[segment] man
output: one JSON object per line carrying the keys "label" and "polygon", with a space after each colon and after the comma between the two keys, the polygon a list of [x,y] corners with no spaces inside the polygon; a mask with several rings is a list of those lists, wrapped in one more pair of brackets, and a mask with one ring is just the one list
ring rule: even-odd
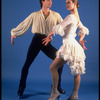
{"label": "man", "polygon": [[[28,73],[29,68],[32,63],[38,54],[40,50],[46,54],[47,56],[53,60],[56,56],[56,50],[57,52],[56,48],[53,47],[50,43],[46,46],[45,47],[43,43],[42,45],[42,39],[43,39],[48,35],[51,30],[51,29],[54,25],[59,24],[62,20],[61,16],[56,12],[50,10],[50,8],[52,4],[52,0],[40,0],[41,8],[42,9],[36,12],[31,13],[28,17],[15,28],[11,30],[11,43],[14,44],[14,43],[13,39],[19,36],[21,36],[25,34],[25,33],[30,27],[32,24],[32,33],[34,33],[35,34],[29,47],[25,63],[22,69],[20,82],[18,92],[17,91],[18,95],[18,96],[22,96],[25,88],[26,88],[26,81]],[[61,78],[62,68],[58,70],[59,74],[59,79],[58,90],[59,92],[64,94],[66,93],[61,87]]]}

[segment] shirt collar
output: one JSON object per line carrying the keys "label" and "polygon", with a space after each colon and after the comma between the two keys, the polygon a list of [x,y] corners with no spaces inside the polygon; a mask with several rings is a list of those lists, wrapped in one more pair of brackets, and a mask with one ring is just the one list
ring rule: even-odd
{"label": "shirt collar", "polygon": [[[42,9],[40,11],[43,15]],[[51,14],[51,9],[50,12]]]}
{"label": "shirt collar", "polygon": [[48,18],[51,14],[51,9],[50,12],[49,16],[45,19],[44,15],[42,11],[42,8],[40,11],[44,19],[47,20]]}

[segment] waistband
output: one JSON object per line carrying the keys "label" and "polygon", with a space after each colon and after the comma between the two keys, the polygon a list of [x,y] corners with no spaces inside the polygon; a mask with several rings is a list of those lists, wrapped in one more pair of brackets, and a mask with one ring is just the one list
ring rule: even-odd
{"label": "waistband", "polygon": [[38,33],[34,33],[36,37],[37,36],[47,36],[44,34]]}

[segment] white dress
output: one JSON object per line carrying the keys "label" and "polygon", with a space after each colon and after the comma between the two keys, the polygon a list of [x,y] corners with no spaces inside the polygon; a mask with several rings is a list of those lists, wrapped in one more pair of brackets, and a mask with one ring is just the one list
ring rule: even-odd
{"label": "white dress", "polygon": [[60,48],[56,53],[56,57],[59,58],[61,58],[65,60],[69,66],[71,70],[71,74],[73,75],[84,74],[85,72],[85,60],[86,56],[85,55],[84,50],[80,44],[79,44],[75,38],[76,36],[76,31],[78,27],[79,29],[78,35],[87,34],[88,36],[89,32],[88,28],[87,28],[84,26],[83,25],[81,22],[81,20],[77,26],[77,21],[76,17],[72,14],[69,15],[65,18],[63,22],[58,25],[54,26],[52,29],[54,32],[54,34],[58,34],[62,36],[63,38],[63,44]]}

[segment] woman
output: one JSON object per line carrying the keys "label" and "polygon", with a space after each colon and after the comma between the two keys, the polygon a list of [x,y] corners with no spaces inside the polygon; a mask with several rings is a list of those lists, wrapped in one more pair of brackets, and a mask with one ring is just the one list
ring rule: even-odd
{"label": "woman", "polygon": [[[58,81],[59,78],[57,70],[64,64],[67,62],[71,70],[71,74],[74,75],[74,88],[72,93],[71,96],[68,97],[67,100],[78,100],[78,93],[80,82],[81,77],[80,75],[85,73],[85,59],[86,57],[83,51],[87,49],[84,44],[85,41],[83,40],[85,36],[85,34],[89,35],[89,30],[84,26],[83,25],[80,20],[77,8],[79,7],[78,0],[66,0],[66,4],[67,10],[71,11],[71,14],[66,17],[63,22],[58,25],[54,26],[52,30],[48,36],[44,39],[43,38],[43,42],[46,46],[52,39],[52,35],[55,34],[60,34],[63,38],[63,44],[57,52],[56,55],[56,57],[50,67],[51,72],[52,76],[53,85],[50,98],[47,100],[55,100],[58,96],[59,98],[59,93],[57,89]],[[78,36],[79,34],[80,36],[79,43],[77,42],[75,38],[76,36],[76,29],[79,28]]]}

